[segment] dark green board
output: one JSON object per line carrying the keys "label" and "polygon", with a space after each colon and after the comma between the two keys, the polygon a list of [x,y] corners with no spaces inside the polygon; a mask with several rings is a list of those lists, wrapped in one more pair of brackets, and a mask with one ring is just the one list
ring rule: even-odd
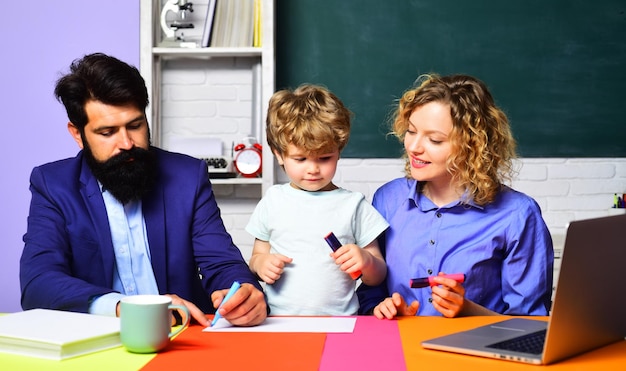
{"label": "dark green board", "polygon": [[518,153],[523,157],[626,157],[626,0],[519,0],[447,0],[277,0],[276,49],[277,88],[294,88],[302,82],[323,84],[341,98],[354,114],[352,137],[342,157],[365,158],[390,158],[399,156],[403,148],[393,136],[386,137],[389,115],[395,102],[420,74],[435,72],[441,74],[463,73],[477,76],[489,86],[498,104],[508,114],[518,145]]}

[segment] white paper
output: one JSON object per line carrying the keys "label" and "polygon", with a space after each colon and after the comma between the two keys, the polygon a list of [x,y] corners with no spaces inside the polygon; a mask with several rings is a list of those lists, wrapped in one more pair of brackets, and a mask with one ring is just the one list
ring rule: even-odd
{"label": "white paper", "polygon": [[263,323],[257,326],[245,327],[232,326],[227,320],[220,318],[213,327],[205,327],[204,332],[282,332],[319,333],[353,333],[356,321],[356,317],[268,317]]}
{"label": "white paper", "polygon": [[213,137],[187,137],[170,135],[164,137],[164,147],[170,151],[182,153],[199,158],[222,156],[223,152],[222,143],[221,139]]}

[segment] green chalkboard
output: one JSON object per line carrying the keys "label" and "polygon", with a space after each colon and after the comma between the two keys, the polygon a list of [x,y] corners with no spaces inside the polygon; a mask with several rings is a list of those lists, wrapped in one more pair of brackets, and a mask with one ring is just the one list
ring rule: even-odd
{"label": "green chalkboard", "polygon": [[462,73],[477,76],[489,86],[498,104],[508,115],[517,141],[519,155],[525,157],[626,157],[626,1],[622,0],[472,0],[277,0],[276,51],[277,88],[293,88],[304,82],[323,84],[339,96],[355,115],[352,135],[342,157],[364,158],[400,156],[402,147],[393,136],[387,136],[389,115],[395,102],[420,74],[432,72],[442,74]]}

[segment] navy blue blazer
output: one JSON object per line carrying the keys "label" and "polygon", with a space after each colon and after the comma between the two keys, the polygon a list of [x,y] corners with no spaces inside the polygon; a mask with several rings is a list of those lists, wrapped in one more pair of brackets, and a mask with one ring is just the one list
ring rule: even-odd
{"label": "navy blue blazer", "polygon": [[[87,312],[91,298],[112,292],[115,260],[110,230],[104,202],[97,181],[88,167],[81,151],[76,157],[53,162],[34,168],[30,180],[31,202],[20,265],[21,302],[23,309],[42,308]],[[175,294],[195,304],[206,313],[214,313],[209,294],[218,289],[229,288],[234,280],[251,283],[261,290],[259,283],[248,267],[224,226],[208,177],[207,167],[203,161],[184,155],[153,148],[157,154],[159,167],[157,186],[143,198],[142,203],[153,269],[160,294]]]}

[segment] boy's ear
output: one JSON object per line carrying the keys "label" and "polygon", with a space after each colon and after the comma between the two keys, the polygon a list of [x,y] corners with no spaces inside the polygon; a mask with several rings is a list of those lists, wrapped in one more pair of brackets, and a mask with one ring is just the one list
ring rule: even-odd
{"label": "boy's ear", "polygon": [[284,166],[284,161],[282,156],[279,152],[275,150],[273,152],[276,158],[278,163],[280,166]]}
{"label": "boy's ear", "polygon": [[84,147],[81,133],[79,129],[71,122],[68,122],[67,127],[70,134],[76,142],[81,149],[85,148]]}

